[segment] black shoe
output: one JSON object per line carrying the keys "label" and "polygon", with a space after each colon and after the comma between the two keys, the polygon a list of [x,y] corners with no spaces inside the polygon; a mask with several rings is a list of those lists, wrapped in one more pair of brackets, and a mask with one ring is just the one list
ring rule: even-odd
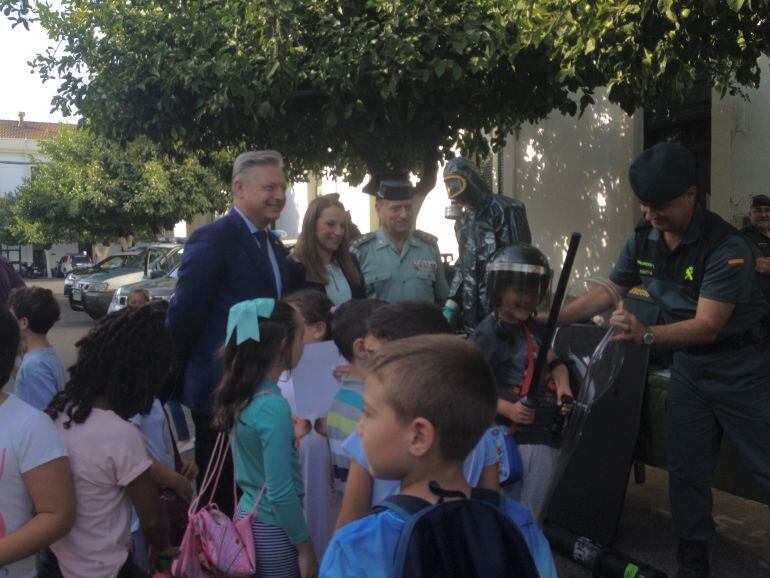
{"label": "black shoe", "polygon": [[679,566],[679,570],[677,574],[677,578],[710,578],[710,571],[708,555],[708,541],[700,541],[680,540],[679,545],[677,558]]}

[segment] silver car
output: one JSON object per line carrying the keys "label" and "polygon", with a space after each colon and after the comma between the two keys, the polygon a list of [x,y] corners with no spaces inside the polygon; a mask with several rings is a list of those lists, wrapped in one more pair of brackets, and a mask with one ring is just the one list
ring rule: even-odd
{"label": "silver car", "polygon": [[178,243],[157,243],[129,252],[117,254],[107,258],[89,270],[88,274],[79,277],[72,287],[69,303],[73,310],[84,311],[95,319],[101,317],[107,313],[115,291],[120,287],[143,280],[163,277],[180,262],[183,245]]}

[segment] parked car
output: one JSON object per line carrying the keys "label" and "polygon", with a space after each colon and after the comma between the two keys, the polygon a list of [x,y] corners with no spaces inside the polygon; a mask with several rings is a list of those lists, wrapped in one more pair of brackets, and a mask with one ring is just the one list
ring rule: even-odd
{"label": "parked car", "polygon": [[157,243],[129,252],[112,255],[89,270],[87,274],[80,276],[72,286],[69,302],[73,310],[84,311],[95,320],[106,314],[115,292],[119,287],[146,279],[162,278],[180,262],[183,245],[176,243]]}
{"label": "parked car", "polygon": [[76,285],[78,280],[83,277],[89,274],[95,270],[93,266],[91,267],[87,267],[74,270],[65,276],[63,292],[65,297],[70,297],[72,291],[72,287]]}
{"label": "parked car", "polygon": [[169,274],[163,277],[155,279],[149,279],[123,286],[117,289],[114,294],[108,309],[108,313],[120,310],[126,307],[127,296],[133,289],[146,289],[150,294],[150,299],[161,299],[169,301],[174,294],[178,276],[179,265],[177,265]]}
{"label": "parked car", "polygon": [[56,272],[57,276],[66,278],[67,275],[77,269],[87,268],[93,266],[93,261],[88,255],[76,253],[68,253],[61,257],[58,263]]}

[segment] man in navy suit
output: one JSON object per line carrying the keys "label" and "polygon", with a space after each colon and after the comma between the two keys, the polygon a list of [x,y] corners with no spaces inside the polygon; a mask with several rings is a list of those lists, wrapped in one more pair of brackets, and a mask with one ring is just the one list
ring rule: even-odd
{"label": "man in navy suit", "polygon": [[[233,207],[225,216],[195,231],[186,243],[175,292],[168,311],[168,325],[174,340],[177,358],[183,372],[181,392],[182,402],[191,409],[196,432],[195,457],[201,473],[199,484],[209,460],[217,434],[210,426],[213,409],[213,394],[222,376],[223,366],[216,354],[224,342],[229,308],[238,302],[263,297],[279,298],[299,288],[305,275],[302,266],[287,259],[287,251],[278,238],[269,232],[270,223],[278,219],[286,201],[286,183],[281,155],[274,151],[257,151],[240,154],[233,165],[231,188],[233,196]],[[216,498],[218,504],[225,512],[232,513],[232,463],[224,467]]]}

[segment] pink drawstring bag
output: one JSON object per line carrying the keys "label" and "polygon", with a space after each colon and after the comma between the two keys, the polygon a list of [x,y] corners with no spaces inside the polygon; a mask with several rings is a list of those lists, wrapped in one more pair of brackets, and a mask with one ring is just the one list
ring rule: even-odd
{"label": "pink drawstring bag", "polygon": [[[257,563],[252,528],[257,508],[265,491],[264,485],[248,516],[235,523],[213,503],[213,496],[217,487],[230,443],[225,433],[219,433],[199,494],[188,510],[189,522],[180,547],[180,553],[172,566],[172,576],[179,578],[233,578],[250,577],[257,573]],[[214,480],[211,492],[211,501],[197,512],[198,501]],[[235,495],[235,481],[233,489]]]}

